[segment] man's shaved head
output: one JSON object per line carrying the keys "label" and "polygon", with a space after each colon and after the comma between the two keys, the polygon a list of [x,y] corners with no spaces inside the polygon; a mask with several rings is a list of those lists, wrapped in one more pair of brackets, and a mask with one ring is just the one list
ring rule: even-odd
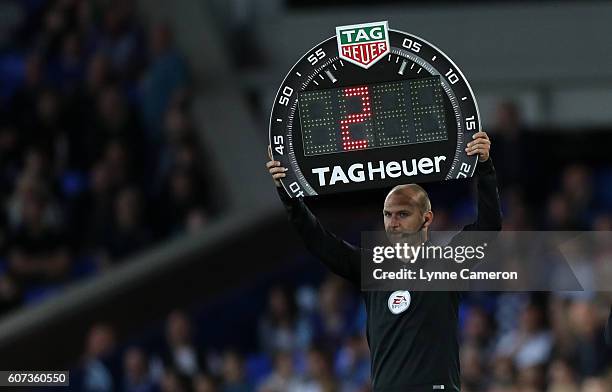
{"label": "man's shaved head", "polygon": [[427,192],[420,185],[412,183],[413,184],[404,184],[396,186],[387,194],[386,203],[392,195],[394,199],[399,200],[407,204],[415,204],[419,211],[423,213],[431,211],[431,203]]}
{"label": "man's shaved head", "polygon": [[394,187],[388,194],[384,203],[383,213],[385,230],[391,242],[404,241],[419,243],[427,239],[428,233],[428,227],[431,223],[433,219],[433,213],[431,210],[431,203],[427,192],[420,186],[416,184],[406,184]]}

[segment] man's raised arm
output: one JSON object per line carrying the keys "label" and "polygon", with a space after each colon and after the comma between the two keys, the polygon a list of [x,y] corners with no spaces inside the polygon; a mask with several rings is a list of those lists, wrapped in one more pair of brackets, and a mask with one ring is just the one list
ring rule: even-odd
{"label": "man's raised arm", "polygon": [[490,141],[486,133],[481,131],[474,135],[474,140],[468,144],[467,151],[469,155],[479,154],[479,161],[476,168],[476,172],[478,207],[477,218],[475,222],[464,227],[464,231],[500,231],[502,224],[502,215],[499,195],[497,185],[497,179],[495,169],[489,155],[490,145]]}
{"label": "man's raised arm", "polygon": [[[476,169],[475,175],[475,179],[477,183],[477,217],[474,222],[465,226],[461,232],[454,236],[450,243],[451,245],[468,244],[473,245],[494,240],[501,229],[502,223],[502,217],[500,201],[497,186],[496,172],[489,154],[490,146],[490,141],[486,133],[481,131],[474,135],[474,140],[468,144],[467,150],[468,155],[473,155],[478,154],[479,158]],[[475,233],[470,234],[470,232],[479,232]]]}

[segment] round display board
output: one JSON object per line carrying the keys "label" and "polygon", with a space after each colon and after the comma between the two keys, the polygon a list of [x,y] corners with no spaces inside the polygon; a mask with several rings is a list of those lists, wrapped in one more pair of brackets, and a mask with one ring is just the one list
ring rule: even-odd
{"label": "round display board", "polygon": [[269,134],[273,157],[289,170],[281,183],[290,196],[297,197],[387,187],[405,183],[439,181],[473,176],[478,156],[467,156],[465,146],[480,128],[479,112],[471,87],[459,69],[452,60],[432,44],[416,36],[400,31],[388,29],[388,23],[384,21],[336,27],[336,35],[320,43],[305,54],[288,73],[278,91],[271,114]]}

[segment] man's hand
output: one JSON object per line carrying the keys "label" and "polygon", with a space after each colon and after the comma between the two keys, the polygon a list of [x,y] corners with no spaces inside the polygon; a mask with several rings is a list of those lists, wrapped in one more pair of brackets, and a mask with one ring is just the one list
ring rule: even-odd
{"label": "man's hand", "polygon": [[467,148],[465,150],[467,153],[467,155],[471,155],[478,154],[479,156],[478,161],[483,162],[489,159],[490,147],[491,143],[488,136],[485,131],[481,131],[473,134],[473,140],[467,144]]}
{"label": "man's hand", "polygon": [[272,157],[271,147],[269,144],[268,149],[268,156],[270,160],[266,164],[267,169],[268,167],[269,172],[272,176],[276,187],[280,188],[281,186],[280,179],[286,176],[285,172],[289,169],[279,166],[282,164],[278,161],[274,161]]}

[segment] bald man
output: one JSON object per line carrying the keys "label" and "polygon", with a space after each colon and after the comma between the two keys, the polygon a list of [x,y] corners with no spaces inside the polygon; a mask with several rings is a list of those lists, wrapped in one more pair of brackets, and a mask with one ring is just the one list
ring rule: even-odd
{"label": "bald man", "polygon": [[433,213],[431,210],[431,204],[427,192],[420,186],[416,184],[397,185],[390,191],[385,199],[383,210],[384,227],[388,237],[392,243],[399,242],[409,242],[409,245],[418,245],[422,242],[426,241],[428,237],[428,229],[433,219]]}
{"label": "bald man", "polygon": [[[460,293],[455,291],[404,292],[362,291],[367,313],[367,329],[366,334],[371,354],[371,377],[374,392],[400,392],[460,391],[460,373],[457,328]],[[280,182],[287,169],[280,166],[280,162],[272,160],[271,151],[267,148],[270,159],[266,166],[273,178],[280,197],[287,211],[290,221],[300,234],[307,248],[332,271],[361,288],[360,271],[361,249],[341,239],[324,228],[304,203],[303,198],[290,198],[283,189]],[[435,218],[427,192],[416,183],[394,187],[386,197],[383,207],[384,228],[391,241],[410,238],[419,243],[429,241],[429,228]],[[485,132],[477,132],[466,149],[468,155],[478,155],[476,174],[478,194],[478,214],[475,222],[464,227],[462,231],[501,231],[501,212],[495,170],[489,155],[491,142]]]}

